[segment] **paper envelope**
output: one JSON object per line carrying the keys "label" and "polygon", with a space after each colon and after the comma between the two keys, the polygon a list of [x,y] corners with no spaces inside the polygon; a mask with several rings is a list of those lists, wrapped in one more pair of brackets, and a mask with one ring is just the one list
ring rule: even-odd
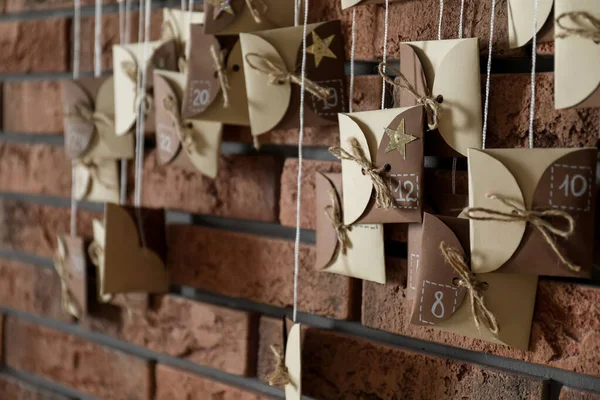
{"label": "paper envelope", "polygon": [[[228,35],[235,35],[241,33],[266,30],[292,26],[294,25],[295,6],[293,0],[211,0],[204,3],[205,11],[205,31],[207,34]],[[215,7],[215,3],[228,3],[231,8]],[[254,16],[252,10],[255,10]]]}
{"label": "paper envelope", "polygon": [[73,170],[75,176],[74,185],[74,195],[77,200],[83,200],[99,202],[119,202],[119,196],[118,163],[116,160],[104,159],[95,161],[79,162],[74,163]]}
{"label": "paper envelope", "polygon": [[[581,272],[574,272],[564,265],[536,227],[524,221],[513,222],[485,221],[471,220],[471,250],[473,254],[472,268],[475,273],[493,272],[575,277],[591,277],[592,269],[595,202],[595,186],[597,150],[593,148],[581,149],[525,149],[469,150],[469,207],[480,207],[510,213],[513,209],[487,196],[493,194],[503,196],[516,202],[527,210],[562,210],[571,215],[576,222],[574,234],[568,239],[556,237],[556,242],[559,249],[571,262],[581,267]],[[565,228],[567,222],[557,219],[552,219],[557,228]]]}
{"label": "paper envelope", "polygon": [[327,207],[332,207],[332,199],[337,202],[337,207],[341,207],[342,189],[342,176],[338,173],[322,173],[316,172],[316,181],[317,200],[316,204],[317,216],[317,252],[315,265],[317,270],[338,274],[381,283],[386,282],[383,228],[382,224],[364,225],[353,225],[348,233],[350,244],[346,254],[342,253],[335,229],[330,218],[326,214]]}
{"label": "paper envelope", "polygon": [[134,153],[134,139],[132,135],[120,136],[116,135],[114,123],[114,84],[112,76],[107,78],[90,78],[74,80],[62,81],[61,87],[64,116],[64,132],[66,153],[70,159],[83,159],[87,160],[132,158]]}
{"label": "paper envelope", "polygon": [[[198,171],[211,178],[215,178],[218,171],[223,125],[217,122],[204,121],[193,119],[184,119],[181,115],[181,97],[183,93],[186,78],[182,73],[156,70],[154,76],[156,130],[157,146],[157,160],[160,165],[170,164],[192,172]],[[170,111],[166,108],[166,102],[174,102],[176,107]],[[182,135],[189,135],[186,140]],[[188,144],[184,141],[189,140]]]}
{"label": "paper envelope", "polygon": [[408,224],[408,255],[407,286],[406,295],[407,299],[411,300],[415,298],[417,290],[418,279],[420,260],[422,233],[423,224]]}
{"label": "paper envelope", "polygon": [[129,293],[133,292],[162,293],[167,291],[169,286],[168,273],[165,265],[167,248],[166,243],[165,216],[164,210],[158,209],[137,208],[107,203],[105,207],[104,224],[105,232],[104,245],[104,275],[99,281],[101,282],[100,293],[107,294]]}
{"label": "paper envelope", "polygon": [[[482,112],[478,38],[415,42],[400,44],[400,70],[419,94],[430,94],[435,97],[441,96],[442,101],[437,132],[427,132],[425,154],[441,156],[466,156],[468,148],[481,148]],[[416,99],[404,89],[396,88],[396,107],[406,107],[418,104]]]}
{"label": "paper envelope", "polygon": [[[535,13],[533,1],[521,0],[507,0],[508,20],[509,48],[516,48],[521,47],[529,43],[533,38],[533,21]],[[550,42],[554,40],[554,27],[552,15],[552,11],[554,0],[539,0],[538,10],[537,35],[537,39],[538,43],[545,42]]]}
{"label": "paper envelope", "polygon": [[[299,26],[260,32],[239,34],[244,58],[244,66],[251,130],[254,137],[263,134],[274,128],[287,129],[298,128],[299,120],[300,86],[289,82],[270,82],[269,75],[252,68],[247,61],[250,54],[264,57],[289,72],[299,76],[302,58],[302,43],[303,27]],[[306,71],[306,78],[330,90],[331,97],[326,100],[322,100],[306,91],[305,112],[305,126],[319,126],[336,124],[337,114],[346,110],[347,100],[344,66],[345,53],[340,20],[308,25]],[[250,61],[262,68],[261,61]],[[311,52],[319,54],[316,58]]]}
{"label": "paper envelope", "polygon": [[296,322],[290,329],[287,335],[285,350],[285,365],[291,382],[284,387],[285,395],[286,400],[302,400],[302,345],[303,337],[302,326]]}
{"label": "paper envelope", "polygon": [[[378,167],[390,166],[384,179],[389,183],[395,202],[394,207],[389,209],[378,208],[375,203],[373,182],[369,176],[363,174],[360,165],[350,160],[342,160],[342,177],[344,192],[343,207],[345,225],[359,223],[369,224],[376,223],[396,223],[421,222],[423,201],[423,176],[424,160],[423,156],[424,114],[422,105],[412,107],[381,110],[339,115],[340,137],[341,147],[350,152],[349,140],[356,137],[368,159]],[[403,130],[406,135],[412,136],[415,140],[405,145],[405,158],[397,148],[389,151],[390,139],[390,131]]]}
{"label": "paper envelope", "polygon": [[[600,107],[600,43],[588,38],[573,35],[562,38],[557,36],[555,41],[555,109],[560,109],[572,107]],[[575,1],[555,0],[555,16],[559,16],[564,13],[577,12],[586,12],[600,19],[600,2],[596,0],[581,0]],[[566,27],[576,29],[589,28],[588,22],[581,18],[574,20],[564,19],[561,23]],[[557,35],[565,33],[557,24],[555,28]]]}
{"label": "paper envelope", "polygon": [[481,291],[485,305],[496,318],[499,328],[498,336],[493,335],[483,323],[478,330],[474,321],[469,297],[465,288],[456,285],[457,273],[446,261],[440,250],[441,242],[460,251],[469,263],[469,220],[449,217],[437,217],[425,212],[423,225],[420,266],[418,271],[417,288],[411,319],[412,324],[425,326],[514,347],[524,350],[528,349],[538,278],[532,275],[492,273],[475,275],[479,283],[487,283],[487,288]]}
{"label": "paper envelope", "polygon": [[[248,106],[240,41],[228,37],[220,39],[212,35],[204,34],[202,25],[194,24],[191,28],[191,46],[193,50],[190,55],[188,63],[189,67],[185,89],[183,96],[183,117],[188,118],[197,118],[202,120],[220,122],[233,125],[250,126]],[[228,104],[224,105],[224,95],[220,81],[219,68],[211,54],[214,49],[215,55],[225,51],[226,57],[223,67],[228,84]]]}
{"label": "paper envelope", "polygon": [[177,70],[177,44],[175,40],[165,41],[148,42],[148,48],[144,57],[144,43],[139,43],[113,46],[113,73],[115,88],[114,98],[116,135],[125,135],[133,128],[136,121],[138,103],[142,99],[138,99],[137,76],[138,68],[147,68],[147,89],[145,106],[145,132],[154,132],[154,115],[152,93],[152,72],[155,68],[173,71]]}
{"label": "paper envelope", "polygon": [[55,263],[55,267],[61,279],[61,290],[62,304],[64,311],[77,318],[80,318],[87,313],[88,309],[87,268],[86,270],[87,263],[84,240],[82,238],[68,235],[57,235],[57,251]]}
{"label": "paper envelope", "polygon": [[[386,0],[341,0],[342,9],[346,9],[352,7],[361,5],[374,4],[384,4]],[[390,0],[390,4],[392,2],[400,1],[402,0]]]}
{"label": "paper envelope", "polygon": [[177,65],[179,72],[185,72],[182,68],[182,63],[189,59],[190,51],[190,26],[193,24],[204,24],[204,12],[193,12],[185,11],[169,8],[163,8],[163,19],[161,37],[161,41],[175,40],[177,45],[177,52],[176,57],[178,61]]}

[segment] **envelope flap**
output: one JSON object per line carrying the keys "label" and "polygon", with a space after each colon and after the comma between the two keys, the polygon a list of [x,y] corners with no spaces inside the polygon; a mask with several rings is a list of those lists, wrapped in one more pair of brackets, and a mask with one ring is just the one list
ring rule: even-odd
{"label": "envelope flap", "polygon": [[76,302],[77,311],[81,313],[85,313],[88,307],[87,296],[87,277],[85,245],[83,238],[66,235],[58,235],[58,249],[60,256],[64,259],[63,270],[58,272],[62,275],[63,283],[67,289],[69,298]]}
{"label": "envelope flap", "polygon": [[386,133],[381,136],[375,160],[376,165],[380,167],[387,165],[391,166],[388,174],[392,176],[401,174],[406,171],[416,171],[423,162],[423,157],[424,111],[422,106],[412,107],[401,112],[395,117],[385,129]]}
{"label": "envelope flap", "polygon": [[212,179],[216,178],[218,170],[221,143],[223,128],[223,124],[219,122],[196,120],[192,119],[185,122],[190,124],[192,139],[194,146],[194,150],[183,149],[194,165],[202,174]]}
{"label": "envelope flap", "polygon": [[[505,197],[525,207],[524,196],[516,179],[506,166],[500,161],[485,151],[473,149],[469,149],[468,153],[469,173],[469,207],[489,209],[510,214],[513,210],[501,202],[488,196],[493,194]],[[522,221],[509,222],[482,220],[470,220],[471,268],[474,273],[481,273],[495,271],[510,259],[521,243],[526,227],[526,222]]]}
{"label": "envelope flap", "polygon": [[322,270],[326,268],[332,261],[338,247],[337,235],[330,219],[326,214],[326,209],[332,205],[332,194],[340,207],[342,203],[342,174],[327,174],[316,172],[316,192],[317,196],[316,207],[317,239],[317,251],[315,265],[315,269]]}
{"label": "envelope flap", "polygon": [[[214,1],[207,1],[204,6],[205,7],[206,15],[204,25],[205,33],[210,34],[216,34],[228,27],[240,16],[246,6],[244,0],[230,0],[226,1],[222,0],[218,0]],[[219,6],[219,4],[223,4],[223,6]]]}
{"label": "envelope flap", "polygon": [[342,4],[342,9],[344,9],[352,7],[357,5],[359,4],[364,0],[341,0]]}
{"label": "envelope flap", "polygon": [[135,101],[136,97],[136,81],[131,74],[135,71],[137,75],[138,62],[135,53],[131,51],[126,46],[113,46],[113,73],[115,89],[114,105],[115,107],[115,127],[118,135],[122,135],[128,132],[132,127],[136,119]]}
{"label": "envelope flap", "polygon": [[97,219],[93,219],[92,223],[93,227],[93,234],[94,240],[103,250],[105,246],[105,232],[103,222]]}
{"label": "envelope flap", "polygon": [[[404,43],[399,44],[400,58],[400,71],[415,89],[417,93],[428,93],[428,87],[424,70],[419,57],[415,49],[411,45]],[[418,105],[418,103],[414,96],[405,89],[395,86],[394,91],[399,93],[398,95],[394,96],[396,100],[395,107],[406,107]]]}
{"label": "envelope flap", "polygon": [[174,39],[181,43],[187,43],[190,38],[190,30],[189,28],[191,24],[204,24],[205,15],[204,12],[195,12],[183,11],[171,8],[163,8],[163,24],[161,34],[161,40],[169,40]]}
{"label": "envelope flap", "polygon": [[[532,30],[532,22],[535,14],[534,3],[529,1],[517,0],[507,0],[508,14],[508,22],[509,44],[510,48],[516,48],[521,47],[528,43],[533,37]],[[554,0],[539,0],[538,9],[538,14],[537,32],[540,32],[544,26],[545,22],[551,14]]]}
{"label": "envelope flap", "polygon": [[[155,71],[153,76],[154,80],[154,95],[156,104],[155,111],[157,145],[156,150],[157,161],[159,165],[165,165],[173,161],[180,151],[182,146],[171,114],[165,107],[165,102],[171,99],[176,103],[177,111],[180,107],[180,97],[182,90],[181,86],[176,85],[177,73],[169,73],[166,71]],[[174,78],[176,79],[168,79],[168,77]]]}
{"label": "envelope flap", "polygon": [[84,108],[93,112],[94,108],[93,99],[93,94],[88,93],[82,85],[78,81],[70,80],[61,81],[62,100],[64,113],[63,117],[64,123],[65,147],[67,155],[70,159],[81,157],[90,147],[95,131],[95,126],[92,120],[81,117],[77,107]]}
{"label": "envelope flap", "polygon": [[285,398],[288,400],[301,400],[302,396],[302,329],[301,325],[296,323],[291,328],[287,336],[287,339],[285,353],[285,363],[291,383],[286,385],[285,386]]}

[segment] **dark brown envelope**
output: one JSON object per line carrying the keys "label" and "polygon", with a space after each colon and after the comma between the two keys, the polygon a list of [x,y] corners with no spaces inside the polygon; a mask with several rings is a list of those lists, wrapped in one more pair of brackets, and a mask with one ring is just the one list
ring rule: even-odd
{"label": "dark brown envelope", "polygon": [[439,194],[434,198],[435,214],[440,215],[454,217],[458,217],[463,210],[468,207],[468,195],[454,194]]}
{"label": "dark brown envelope", "polygon": [[423,225],[421,224],[408,224],[408,257],[407,264],[408,262],[407,279],[407,290],[406,295],[407,299],[411,300],[415,298],[417,292],[418,276],[420,260],[421,245]]}
{"label": "dark brown envelope", "polygon": [[[63,275],[61,278],[63,286],[65,285],[71,299],[76,302],[75,306],[78,312],[82,314],[77,317],[79,317],[86,314],[89,306],[88,299],[87,259],[86,246],[83,238],[79,237],[75,237],[68,235],[63,235],[58,238],[64,245],[66,251]],[[63,298],[63,303],[66,301]]]}
{"label": "dark brown envelope", "polygon": [[[272,0],[256,0],[259,7],[259,1],[264,2],[267,7],[266,12],[261,16],[262,22],[258,23],[253,19],[247,6],[245,0],[230,0],[230,4],[234,12],[234,16],[228,13],[223,11],[218,18],[214,19],[214,6],[209,2],[205,2],[205,20],[204,31],[208,34],[226,35],[239,34],[237,33],[274,29],[293,25],[294,21],[294,5],[292,1]],[[269,12],[270,6],[272,11],[273,7],[277,8],[276,12]]]}

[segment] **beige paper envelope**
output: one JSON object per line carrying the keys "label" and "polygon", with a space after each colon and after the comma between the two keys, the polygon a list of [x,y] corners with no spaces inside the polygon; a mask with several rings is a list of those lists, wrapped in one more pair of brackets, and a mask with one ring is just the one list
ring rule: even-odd
{"label": "beige paper envelope", "polygon": [[[534,2],[526,0],[507,0],[509,44],[510,48],[516,48],[524,46],[532,40],[533,36]],[[538,42],[549,42],[553,40],[553,22],[551,16],[553,4],[554,0],[539,0],[537,30],[538,38]]]}
{"label": "beige paper envelope", "polygon": [[[386,0],[341,0],[342,9],[346,9],[352,7],[360,5],[375,4],[384,4]],[[390,0],[390,4],[392,2],[400,1],[402,0]]]}
{"label": "beige paper envelope", "polygon": [[108,159],[103,159],[96,161],[89,161],[85,163],[81,162],[75,163],[73,167],[75,175],[74,183],[75,187],[74,193],[77,200],[84,200],[98,202],[119,202],[119,186],[117,161]]}
{"label": "beige paper envelope", "polygon": [[536,228],[525,222],[470,221],[470,241],[472,256],[472,268],[475,273],[496,272],[565,276],[591,277],[592,268],[595,203],[595,183],[597,150],[593,148],[581,149],[505,149],[485,150],[469,149],[469,207],[480,207],[510,213],[513,209],[496,200],[487,197],[491,194],[501,195],[514,201],[527,210],[540,210],[557,209],[569,213],[576,222],[575,233],[568,239],[557,238],[557,244],[566,257],[583,269],[579,272],[573,272],[563,265]]}
{"label": "beige paper envelope", "polygon": [[174,39],[177,43],[177,58],[186,60],[189,59],[190,51],[190,28],[191,24],[204,24],[205,15],[204,12],[195,11],[191,12],[170,8],[163,8],[163,23],[161,33],[161,40],[165,41]]}
{"label": "beige paper envelope", "polygon": [[180,73],[160,70],[155,70],[154,77],[156,106],[155,110],[157,147],[157,158],[160,165],[171,164],[193,172],[198,171],[207,176],[214,179],[218,172],[223,127],[222,123],[192,119],[184,119],[183,123],[189,126],[194,145],[193,149],[183,146],[176,129],[172,117],[164,108],[164,101],[169,97],[175,100],[180,114],[181,112],[181,100],[185,86],[186,76]]}
{"label": "beige paper envelope", "polygon": [[101,254],[98,255],[98,260],[99,264],[96,266],[97,286],[98,298],[100,302],[106,303],[111,301],[112,295],[108,293],[103,292],[105,275],[104,249],[105,247],[105,230],[102,221],[95,219],[92,221],[93,229],[93,233],[94,241],[101,250]]}
{"label": "beige paper envelope", "polygon": [[285,386],[285,400],[301,400],[302,396],[302,329],[300,324],[296,323],[291,328],[288,334],[287,339],[285,353],[285,363],[291,383]]}
{"label": "beige paper envelope", "polygon": [[420,262],[421,243],[422,235],[422,224],[408,224],[408,256],[407,286],[406,296],[410,301],[416,297]]}
{"label": "beige paper envelope", "polygon": [[[575,36],[570,36],[563,38],[556,38],[555,43],[555,108],[560,109],[572,107],[600,107],[600,45],[592,40]],[[584,11],[600,19],[600,2],[596,0],[579,0],[575,1],[555,0],[555,17],[564,13]],[[587,27],[589,23],[579,18],[576,23],[565,18],[561,21],[566,27],[578,28]],[[556,29],[557,36],[564,32],[557,24]]]}
{"label": "beige paper envelope", "polygon": [[86,264],[85,246],[83,238],[67,235],[57,235],[57,259],[55,262],[55,267],[61,279],[61,288],[62,306],[64,311],[77,318],[80,318],[88,312],[88,284]]}
{"label": "beige paper envelope", "polygon": [[294,16],[295,14],[294,1],[282,0],[252,0],[259,12],[261,23],[257,22],[249,9],[247,0],[229,0],[233,14],[223,11],[217,17],[214,6],[210,1],[204,4],[206,16],[205,19],[205,31],[207,34],[226,35],[235,35],[241,33],[253,32],[292,26],[294,25]]}

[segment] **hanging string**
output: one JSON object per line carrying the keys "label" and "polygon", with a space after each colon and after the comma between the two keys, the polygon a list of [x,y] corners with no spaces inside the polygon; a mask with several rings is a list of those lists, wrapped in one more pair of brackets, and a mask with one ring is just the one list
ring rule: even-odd
{"label": "hanging string", "polygon": [[537,47],[537,32],[538,18],[539,0],[534,0],[533,32],[532,51],[531,63],[532,61],[531,74],[531,98],[530,105],[529,128],[529,148],[534,148],[534,127],[535,107],[536,81],[535,83],[536,73]]}
{"label": "hanging string", "polygon": [[299,117],[298,163],[297,190],[296,225],[296,229],[294,255],[294,275],[293,298],[293,321],[297,323],[298,299],[298,282],[300,258],[301,206],[302,173],[303,161],[304,119],[305,86],[306,70],[306,56],[307,40],[306,42],[308,20],[309,0],[304,0],[304,16],[302,53],[301,74],[300,108]]}
{"label": "hanging string", "polygon": [[294,26],[298,26],[299,25],[299,21],[301,8],[302,0],[294,0],[295,4],[294,22]]}
{"label": "hanging string", "polygon": [[102,49],[101,45],[102,27],[102,0],[95,0],[95,31],[94,54],[94,76],[97,78],[101,76],[102,66]]}
{"label": "hanging string", "polygon": [[[74,0],[73,42],[73,79],[79,79],[80,63],[80,42],[81,20],[80,0]],[[71,200],[70,231],[70,236],[76,236],[77,215],[78,203],[76,199],[76,160],[73,160],[72,165],[72,177]]]}
{"label": "hanging string", "polygon": [[194,9],[194,0],[189,0],[188,5],[188,25],[192,23],[192,16]]}
{"label": "hanging string", "polygon": [[[383,65],[385,65],[387,61],[387,44],[388,40],[389,22],[389,0],[385,0],[385,15],[384,28],[383,51],[383,57],[382,61]],[[385,109],[386,91],[386,80],[387,79],[383,78],[382,87],[382,96],[381,109]],[[384,67],[383,71],[385,74],[386,68]]]}
{"label": "hanging string", "polygon": [[131,4],[132,0],[125,0],[125,31],[124,44],[128,44],[131,43],[131,16],[130,18],[131,10]]}
{"label": "hanging string", "polygon": [[186,9],[186,4],[185,0],[181,0],[181,12],[183,13]]}
{"label": "hanging string", "polygon": [[464,14],[465,4],[465,0],[461,0],[461,4],[460,13],[459,23],[458,38],[461,39],[463,38],[463,26]]}
{"label": "hanging string", "polygon": [[438,40],[441,40],[442,38],[442,24],[443,20],[444,4],[444,0],[440,0],[439,14],[438,31]]}
{"label": "hanging string", "polygon": [[353,100],[355,77],[355,55],[356,33],[356,8],[353,8],[352,11],[351,37],[351,43],[350,66],[350,73],[349,96],[349,108],[348,106],[349,113],[353,113]]}
{"label": "hanging string", "polygon": [[125,2],[124,0],[120,0],[118,1],[119,9],[119,42],[122,46],[125,40],[125,33],[126,29],[125,22],[125,11],[126,7]]}
{"label": "hanging string", "polygon": [[[130,23],[130,17],[127,9],[129,6],[129,0],[119,0],[119,39],[121,45],[126,44],[128,40]],[[120,197],[119,195],[120,204],[124,204],[126,202],[128,181],[128,160],[124,158],[125,159],[121,159],[120,172]]]}
{"label": "hanging string", "polygon": [[492,56],[493,42],[495,19],[495,12],[496,0],[492,0],[491,8],[490,27],[489,33],[488,54],[486,80],[485,99],[483,120],[482,141],[482,149],[486,148],[488,117],[489,108],[490,88],[491,69],[492,63]]}

